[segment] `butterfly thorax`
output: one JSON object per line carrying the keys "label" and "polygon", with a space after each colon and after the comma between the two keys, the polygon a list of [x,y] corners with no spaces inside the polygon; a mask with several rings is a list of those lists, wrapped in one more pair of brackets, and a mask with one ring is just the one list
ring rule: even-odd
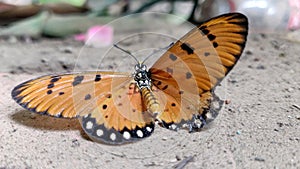
{"label": "butterfly thorax", "polygon": [[151,85],[151,80],[149,76],[149,73],[148,73],[146,65],[142,64],[138,64],[136,65],[135,66],[135,71],[134,80],[136,81],[137,85],[139,88],[140,89],[147,87],[147,88],[151,88],[152,84]]}
{"label": "butterfly thorax", "polygon": [[142,64],[137,64],[135,67],[135,71],[134,79],[136,82],[141,94],[144,103],[147,110],[151,115],[151,116],[157,120],[157,115],[161,113],[160,106],[159,102],[157,98],[154,94],[151,88],[152,86],[152,84],[149,72],[148,73],[146,65]]}

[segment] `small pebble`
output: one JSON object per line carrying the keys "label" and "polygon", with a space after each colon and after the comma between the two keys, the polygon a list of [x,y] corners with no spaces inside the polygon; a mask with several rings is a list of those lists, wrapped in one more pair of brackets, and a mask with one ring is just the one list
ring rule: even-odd
{"label": "small pebble", "polygon": [[283,123],[279,122],[276,123],[280,126],[278,127],[282,127],[283,125]]}
{"label": "small pebble", "polygon": [[231,100],[225,100],[225,104],[230,104],[231,102]]}
{"label": "small pebble", "polygon": [[260,157],[255,157],[254,160],[257,161],[264,162],[266,160]]}
{"label": "small pebble", "polygon": [[238,81],[234,79],[230,79],[228,80],[229,82],[234,84],[238,82]]}
{"label": "small pebble", "polygon": [[180,156],[176,155],[177,162],[178,160],[179,162],[182,158]]}
{"label": "small pebble", "polygon": [[169,160],[171,161],[169,162],[173,162],[172,163],[179,161],[175,158],[173,158]]}
{"label": "small pebble", "polygon": [[65,48],[60,48],[59,50],[64,53],[71,53],[69,54],[73,53],[73,51],[72,47],[63,47]]}
{"label": "small pebble", "polygon": [[79,141],[77,139],[73,139],[72,142],[71,148],[72,147],[79,147],[80,145]]}
{"label": "small pebble", "polygon": [[150,162],[146,164],[144,164],[144,166],[149,167],[156,166],[156,163],[154,162]]}
{"label": "small pebble", "polygon": [[285,57],[285,53],[281,53],[280,52],[279,57]]}
{"label": "small pebble", "polygon": [[266,68],[266,67],[262,65],[259,65],[255,68],[261,70],[267,69]]}
{"label": "small pebble", "polygon": [[255,60],[256,62],[261,60],[258,58],[254,58],[254,62]]}
{"label": "small pebble", "polygon": [[298,109],[299,110],[300,110],[300,106],[296,104],[293,104],[292,106]]}
{"label": "small pebble", "polygon": [[252,51],[248,50],[245,52],[247,55],[252,55],[253,54]]}

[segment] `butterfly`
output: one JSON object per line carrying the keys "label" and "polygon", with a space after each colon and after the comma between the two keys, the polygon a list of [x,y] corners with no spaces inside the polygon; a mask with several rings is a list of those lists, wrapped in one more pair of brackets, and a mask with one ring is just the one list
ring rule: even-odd
{"label": "butterfly", "polygon": [[137,62],[134,68],[134,73],[97,71],[42,76],[25,82],[15,87],[11,94],[13,99],[24,108],[33,112],[61,118],[78,118],[83,129],[92,140],[109,144],[120,144],[132,142],[148,137],[152,134],[156,123],[168,129],[176,131],[181,128],[186,128],[189,132],[198,131],[215,118],[222,106],[223,102],[214,92],[215,88],[229,72],[239,59],[245,46],[248,32],[248,21],[245,15],[238,13],[228,13],[213,18],[194,28],[167,49],[163,55],[148,69],[144,62]]}

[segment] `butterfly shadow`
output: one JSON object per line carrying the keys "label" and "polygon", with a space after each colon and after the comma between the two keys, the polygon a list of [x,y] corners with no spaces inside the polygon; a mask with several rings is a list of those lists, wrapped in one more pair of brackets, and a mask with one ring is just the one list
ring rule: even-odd
{"label": "butterfly shadow", "polygon": [[77,118],[69,118],[71,119],[64,118],[66,119],[61,118],[57,118],[44,115],[37,114],[26,110],[21,110],[10,116],[12,120],[22,125],[33,128],[43,130],[66,131],[64,130],[79,130],[82,137],[87,140],[90,140],[83,130],[79,121]]}

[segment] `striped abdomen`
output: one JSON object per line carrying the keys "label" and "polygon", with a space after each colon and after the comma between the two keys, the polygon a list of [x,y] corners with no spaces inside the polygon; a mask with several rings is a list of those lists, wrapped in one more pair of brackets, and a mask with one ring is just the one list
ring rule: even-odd
{"label": "striped abdomen", "polygon": [[143,101],[148,111],[153,114],[153,117],[156,118],[156,117],[160,112],[161,114],[160,106],[159,102],[155,95],[153,94],[152,90],[147,87],[143,87],[141,90],[141,94],[142,94]]}

